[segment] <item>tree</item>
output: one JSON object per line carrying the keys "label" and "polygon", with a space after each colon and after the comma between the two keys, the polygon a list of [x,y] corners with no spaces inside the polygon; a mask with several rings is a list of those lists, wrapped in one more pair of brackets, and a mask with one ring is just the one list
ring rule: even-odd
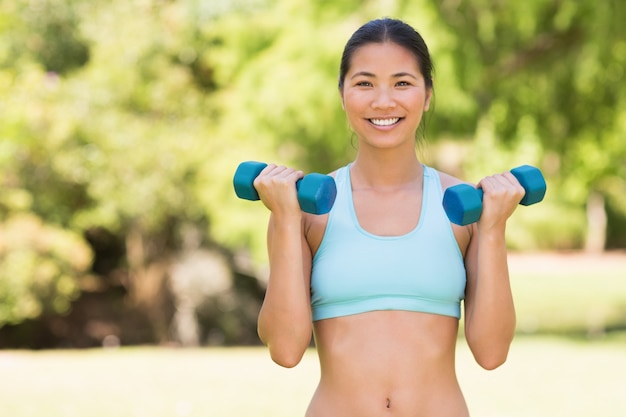
{"label": "tree", "polygon": [[[153,340],[168,340],[170,319],[166,307],[172,268],[190,244],[230,254],[248,252],[260,270],[266,261],[265,243],[268,212],[262,204],[236,200],[231,179],[239,161],[252,159],[298,166],[305,171],[327,172],[352,159],[355,151],[336,87],[341,49],[355,29],[369,19],[385,15],[401,17],[418,28],[428,42],[435,61],[435,109],[428,114],[426,134],[436,155],[434,165],[445,164],[438,149],[453,143],[460,156],[452,162],[464,170],[452,172],[472,179],[525,162],[540,166],[548,178],[548,197],[541,205],[517,212],[510,229],[512,247],[579,248],[594,240],[584,228],[585,210],[607,228],[599,239],[615,246],[626,244],[625,144],[626,116],[622,79],[626,63],[626,39],[620,28],[626,6],[617,1],[532,0],[527,2],[370,0],[358,1],[257,0],[204,2],[197,0],[92,2],[85,0],[4,0],[0,5],[0,198],[0,305],[0,327],[45,313],[66,314],[85,288],[123,286],[128,305],[151,319]],[[244,317],[232,313],[230,328]]]}
{"label": "tree", "polygon": [[[455,3],[444,1],[438,9],[441,20],[448,24],[453,41],[449,45],[461,87],[475,104],[468,108],[476,134],[478,152],[493,146],[495,141],[501,149],[528,155],[524,150],[534,146],[533,156],[549,176],[549,195],[563,211],[589,207],[590,226],[598,225],[592,213],[599,212],[605,218],[604,201],[609,202],[613,211],[621,213],[622,224],[626,213],[623,195],[626,190],[626,142],[621,139],[624,135],[625,90],[621,82],[626,68],[626,35],[622,29],[626,5],[619,1],[598,2],[566,0],[538,0],[522,2],[494,2],[475,0]],[[478,164],[505,169],[501,163],[488,163],[489,156],[477,155]],[[559,222],[557,212],[551,211],[543,221],[542,227]],[[551,245],[577,246],[576,237],[568,242],[548,241]],[[591,227],[585,233],[590,240],[595,228]],[[605,243],[602,239],[594,249],[602,249]],[[456,126],[452,119],[448,118],[449,125]]]}

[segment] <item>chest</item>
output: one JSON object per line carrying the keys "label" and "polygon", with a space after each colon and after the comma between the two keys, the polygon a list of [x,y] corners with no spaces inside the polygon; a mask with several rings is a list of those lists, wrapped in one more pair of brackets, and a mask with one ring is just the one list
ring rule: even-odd
{"label": "chest", "polygon": [[[401,236],[383,236],[370,234],[357,226],[354,217],[347,213],[342,217],[336,214],[328,225],[324,240],[314,258],[311,279],[311,299],[315,320],[376,310],[402,310],[426,312],[459,317],[459,300],[463,297],[465,284],[465,272],[462,259],[452,233],[446,223],[435,221],[426,221],[410,232]],[[430,219],[425,210],[425,221]]]}
{"label": "chest", "polygon": [[362,190],[354,190],[352,195],[354,209],[357,221],[361,228],[372,234],[380,236],[403,236],[416,228],[420,220],[422,201],[422,196],[420,190],[412,189],[390,192],[378,191],[366,189]]}

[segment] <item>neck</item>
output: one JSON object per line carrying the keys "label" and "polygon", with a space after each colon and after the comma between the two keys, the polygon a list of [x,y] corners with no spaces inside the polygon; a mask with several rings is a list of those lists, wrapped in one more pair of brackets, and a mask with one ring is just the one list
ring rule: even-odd
{"label": "neck", "polygon": [[410,153],[386,152],[378,152],[374,155],[366,152],[359,152],[351,168],[351,175],[361,186],[366,187],[378,188],[387,187],[399,187],[421,180],[423,173],[423,168],[414,151]]}

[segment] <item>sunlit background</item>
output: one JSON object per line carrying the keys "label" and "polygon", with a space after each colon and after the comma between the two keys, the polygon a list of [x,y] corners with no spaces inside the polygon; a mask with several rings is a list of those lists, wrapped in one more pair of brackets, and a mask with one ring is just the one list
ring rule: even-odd
{"label": "sunlit background", "polygon": [[[226,415],[236,392],[259,406],[229,415],[301,415],[317,379],[314,354],[307,355],[300,385],[288,383],[294,374],[278,372],[258,343],[256,319],[267,277],[265,235],[268,213],[262,204],[236,199],[231,180],[239,161],[254,160],[286,164],[311,172],[330,172],[355,157],[354,140],[340,106],[337,83],[340,54],[349,36],[365,21],[382,16],[399,17],[413,25],[426,39],[435,63],[435,104],[427,115],[424,134],[418,138],[417,153],[423,162],[472,182],[525,163],[541,168],[549,190],[543,203],[517,210],[508,227],[512,277],[518,312],[518,354],[509,359],[511,370],[459,375],[480,415],[557,415],[575,410],[590,416],[589,408],[566,405],[562,391],[551,396],[533,386],[526,410],[518,403],[531,382],[606,381],[605,391],[571,390],[573,404],[583,404],[582,391],[608,404],[597,416],[623,416],[626,406],[611,390],[626,370],[626,35],[626,2],[619,0],[534,0],[518,1],[466,0],[111,0],[1,0],[0,5],[0,349],[0,399],[12,417],[91,415],[153,416]],[[136,383],[158,396],[174,387],[189,393],[166,403],[148,404],[151,395],[139,395],[102,415],[94,410],[116,399],[115,380],[127,365],[137,373]],[[73,392],[101,375],[112,380],[95,387],[102,397],[68,407]],[[520,392],[518,399],[497,401],[476,387],[477,382]],[[297,390],[296,395],[278,393],[261,380],[244,381],[250,366],[281,386]],[[565,370],[561,380],[553,373],[560,348],[577,368]],[[170,362],[181,374],[162,374],[158,385],[150,370]],[[474,368],[460,339],[460,370]],[[535,367],[544,367],[550,375],[514,376]],[[33,363],[52,367],[44,378]],[[212,378],[197,377],[194,362]],[[33,394],[44,400],[41,410],[31,400]],[[202,406],[210,390],[213,407]]]}

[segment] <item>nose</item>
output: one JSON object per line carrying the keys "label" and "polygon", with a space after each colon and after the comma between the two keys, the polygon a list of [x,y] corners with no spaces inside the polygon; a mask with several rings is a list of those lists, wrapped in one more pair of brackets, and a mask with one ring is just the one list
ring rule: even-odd
{"label": "nose", "polygon": [[387,88],[380,88],[376,90],[376,94],[371,104],[373,109],[388,109],[396,107],[396,102],[392,92]]}

